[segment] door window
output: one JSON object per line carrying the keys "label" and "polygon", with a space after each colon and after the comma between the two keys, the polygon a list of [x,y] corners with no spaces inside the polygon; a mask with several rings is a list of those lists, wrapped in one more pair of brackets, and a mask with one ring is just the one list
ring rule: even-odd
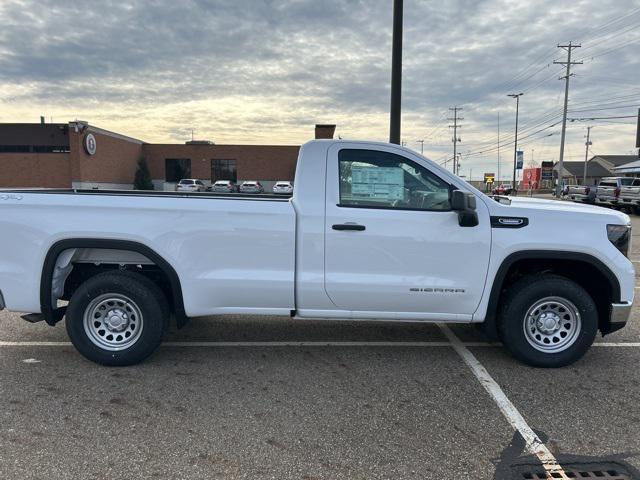
{"label": "door window", "polygon": [[420,165],[402,156],[382,151],[351,149],[344,149],[339,152],[340,207],[378,208],[412,210],[447,211],[451,209],[449,197],[450,185]]}

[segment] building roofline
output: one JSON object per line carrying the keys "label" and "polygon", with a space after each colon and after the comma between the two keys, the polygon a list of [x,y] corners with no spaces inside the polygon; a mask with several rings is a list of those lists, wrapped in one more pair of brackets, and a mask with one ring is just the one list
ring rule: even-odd
{"label": "building roofline", "polygon": [[131,137],[97,127],[86,122],[78,121],[70,121],[68,124],[70,128],[75,128],[77,124],[82,126],[93,133],[97,133],[133,143],[139,144],[141,145],[145,143],[144,141]]}
{"label": "building roofline", "polygon": [[280,145],[252,144],[221,144],[217,143],[207,144],[196,144],[174,143],[159,143],[143,142],[144,145],[151,146],[177,146],[200,147],[250,147],[273,148],[300,148],[302,145]]}

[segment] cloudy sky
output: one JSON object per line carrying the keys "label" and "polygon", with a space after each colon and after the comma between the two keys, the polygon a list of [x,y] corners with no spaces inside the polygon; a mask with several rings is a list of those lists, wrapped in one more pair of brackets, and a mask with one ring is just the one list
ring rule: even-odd
{"label": "cloudy sky", "polygon": [[[342,138],[386,140],[388,136],[392,0],[163,0],[133,1],[0,0],[0,122],[33,122],[42,115],[59,123],[78,119],[150,142],[182,142],[189,139],[194,128],[196,137],[222,143],[302,144],[312,136],[314,123],[336,123]],[[583,63],[572,68],[569,117],[599,119],[569,122],[565,160],[583,160],[586,126],[594,124],[592,154],[626,154],[634,152],[636,122],[630,118],[600,118],[638,115],[640,94],[640,0],[405,0],[403,111],[402,136],[408,147],[419,150],[423,138],[425,154],[439,163],[452,156],[449,106],[462,106],[462,174],[477,176],[498,169],[498,114],[500,118],[502,172],[506,176],[513,157],[515,101],[505,95],[524,92],[520,105],[521,144],[526,161],[557,160],[559,153],[561,113],[564,89],[562,66],[552,64],[567,58],[557,43],[579,42],[583,46],[573,52]]]}

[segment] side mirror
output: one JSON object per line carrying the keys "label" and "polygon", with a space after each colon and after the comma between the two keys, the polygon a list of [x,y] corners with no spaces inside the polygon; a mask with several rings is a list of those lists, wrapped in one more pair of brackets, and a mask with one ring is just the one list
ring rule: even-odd
{"label": "side mirror", "polygon": [[476,197],[471,193],[464,192],[460,190],[452,190],[450,199],[451,209],[458,212],[459,225],[463,227],[473,227],[479,225],[478,216],[476,210]]}

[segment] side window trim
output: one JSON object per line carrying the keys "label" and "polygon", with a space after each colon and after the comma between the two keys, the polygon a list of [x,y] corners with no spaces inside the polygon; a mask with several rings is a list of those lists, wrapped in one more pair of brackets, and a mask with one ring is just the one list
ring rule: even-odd
{"label": "side window trim", "polygon": [[436,209],[403,207],[368,205],[354,205],[342,203],[342,182],[340,179],[340,153],[346,150],[364,150],[372,152],[378,152],[397,156],[403,159],[405,163],[415,169],[417,167],[425,170],[431,175],[447,186],[448,192],[450,197],[452,190],[457,189],[454,185],[445,180],[428,168],[403,155],[391,152],[387,152],[383,150],[366,149],[348,148],[342,148],[337,151],[337,161],[338,199],[337,207],[342,208],[374,209],[383,210],[407,211],[418,212],[440,212],[445,213],[453,211],[451,207],[444,209]]}

